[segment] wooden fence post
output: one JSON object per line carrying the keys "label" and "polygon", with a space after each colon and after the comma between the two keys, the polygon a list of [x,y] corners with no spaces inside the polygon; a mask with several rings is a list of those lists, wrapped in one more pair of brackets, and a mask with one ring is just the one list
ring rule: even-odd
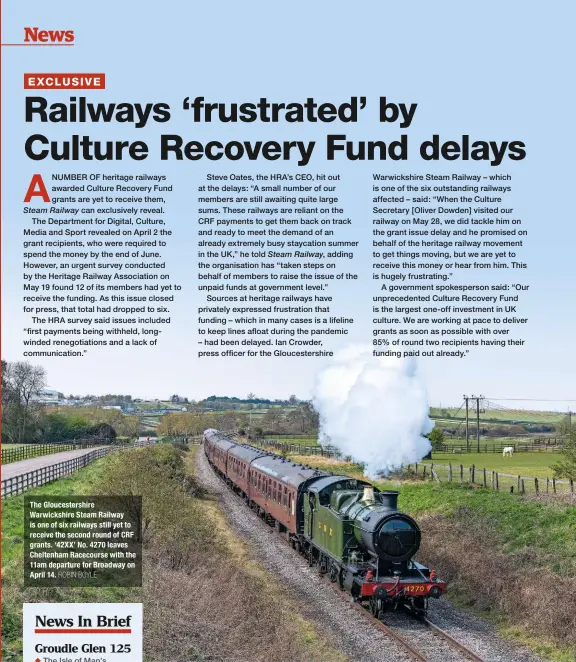
{"label": "wooden fence post", "polygon": [[556,494],[556,479],[554,478],[552,479],[553,489],[553,493]]}
{"label": "wooden fence post", "polygon": [[452,482],[452,476],[453,478],[452,469],[452,465],[453,464],[449,463],[449,482]]}
{"label": "wooden fence post", "polygon": [[460,483],[463,483],[463,466],[464,465],[460,464]]}
{"label": "wooden fence post", "polygon": [[499,490],[499,475],[497,471],[495,475],[496,479],[496,490]]}
{"label": "wooden fence post", "polygon": [[539,492],[539,483],[538,478],[535,478],[534,481],[535,486],[535,490],[538,495]]}
{"label": "wooden fence post", "polygon": [[484,488],[487,488],[487,483],[486,470],[487,469],[483,468],[483,484]]}
{"label": "wooden fence post", "polygon": [[475,481],[475,465],[473,464],[471,468],[472,470],[472,481],[471,481],[474,485]]}
{"label": "wooden fence post", "polygon": [[423,479],[427,478],[426,477],[426,473],[427,465],[424,465],[423,472]]}
{"label": "wooden fence post", "polygon": [[522,476],[518,475],[517,480],[517,491],[520,492],[521,482],[521,477]]}
{"label": "wooden fence post", "polygon": [[525,494],[525,483],[524,479],[521,479],[521,490],[522,494]]}
{"label": "wooden fence post", "polygon": [[546,492],[548,495],[549,491],[549,482],[550,482],[548,477],[547,476],[546,483]]}

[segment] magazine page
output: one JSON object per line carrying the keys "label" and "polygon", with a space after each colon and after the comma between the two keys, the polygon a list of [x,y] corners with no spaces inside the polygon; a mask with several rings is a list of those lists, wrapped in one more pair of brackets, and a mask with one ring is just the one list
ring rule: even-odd
{"label": "magazine page", "polygon": [[403,662],[410,659],[432,662],[569,662],[576,657],[576,460],[574,320],[573,125],[574,4],[569,2],[399,3],[129,2],[74,3],[3,0],[1,8],[2,322],[2,652],[5,662]]}

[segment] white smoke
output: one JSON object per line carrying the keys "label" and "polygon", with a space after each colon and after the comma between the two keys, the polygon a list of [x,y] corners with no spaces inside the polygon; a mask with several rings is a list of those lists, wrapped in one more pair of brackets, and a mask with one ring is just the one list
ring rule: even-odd
{"label": "white smoke", "polygon": [[430,450],[431,446],[429,440],[423,436],[433,429],[434,423],[430,420],[426,389],[416,373],[416,364],[413,360],[401,359],[394,357],[373,357],[371,347],[352,346],[336,354],[331,364],[319,374],[314,390],[313,403],[320,415],[320,437],[329,437],[332,444],[338,447],[344,455],[364,464],[368,475],[373,477],[381,473],[387,473],[404,465],[420,461]]}

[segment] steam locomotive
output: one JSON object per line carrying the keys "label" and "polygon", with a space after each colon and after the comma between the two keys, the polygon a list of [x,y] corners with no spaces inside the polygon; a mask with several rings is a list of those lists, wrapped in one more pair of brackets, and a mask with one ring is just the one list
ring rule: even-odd
{"label": "steam locomotive", "polygon": [[319,571],[352,595],[355,600],[364,603],[376,617],[402,605],[421,615],[427,612],[429,598],[439,598],[445,590],[445,583],[436,577],[436,572],[412,560],[421,543],[421,531],[413,518],[397,510],[398,491],[380,491],[367,482],[342,475],[335,475],[297,463],[246,444],[237,443],[233,438],[213,429],[204,431],[204,450],[208,460],[217,473],[261,516],[288,540],[290,544],[307,558],[310,566],[317,566]]}

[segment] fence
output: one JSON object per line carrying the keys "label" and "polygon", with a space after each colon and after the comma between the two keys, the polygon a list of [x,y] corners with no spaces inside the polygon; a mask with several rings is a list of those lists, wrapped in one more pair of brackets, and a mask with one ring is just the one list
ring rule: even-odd
{"label": "fence", "polygon": [[159,443],[183,443],[196,445],[202,443],[203,439],[203,435],[171,435],[156,439]]}
{"label": "fence", "polygon": [[[562,440],[541,438],[531,440],[531,442],[508,442],[480,443],[479,453],[502,453],[504,448],[511,447],[517,452],[539,452],[562,451]],[[342,453],[335,446],[307,446],[300,444],[287,443],[278,439],[254,439],[251,443],[260,446],[267,446],[282,452],[295,453],[303,455],[317,455],[328,457],[342,458]],[[474,442],[467,451],[466,445],[443,444],[436,446],[432,452],[453,453],[478,453],[478,448]]]}
{"label": "fence", "polygon": [[[155,439],[148,440],[137,440],[133,445],[109,446],[98,448],[78,457],[33,470],[29,472],[5,479],[1,483],[1,498],[19,494],[33,487],[37,487],[46,484],[86,466],[95,460],[100,458],[112,451],[130,449],[128,448],[150,446],[156,443]],[[61,443],[58,448],[66,450],[75,450],[66,448]],[[79,444],[78,446],[83,447],[84,444]]]}
{"label": "fence", "polygon": [[98,438],[94,439],[87,439],[67,441],[61,441],[51,442],[47,444],[26,444],[16,448],[3,448],[1,452],[1,461],[2,465],[49,454],[74,450],[93,446],[106,445],[111,444],[110,439]]}
{"label": "fence", "polygon": [[291,444],[276,440],[264,439],[255,439],[250,442],[253,445],[270,447],[282,453],[283,452],[294,453],[302,455],[317,455],[325,457],[333,457],[338,458],[342,457],[342,453],[337,448],[330,446],[323,447],[319,446],[306,446],[299,444]]}
{"label": "fence", "polygon": [[1,494],[2,498],[19,494],[31,488],[40,486],[51,482],[63,476],[68,475],[81,468],[102,457],[112,450],[112,447],[101,447],[74,458],[30,471],[26,473],[11,477],[2,480],[1,487]]}
{"label": "fence", "polygon": [[78,444],[35,444],[33,445],[28,445],[16,448],[2,449],[1,458],[1,462],[3,465],[39,456],[78,449],[82,446]]}
{"label": "fence", "polygon": [[[428,479],[440,482],[451,482],[476,486],[514,493],[525,494],[529,493],[540,494],[565,494],[576,500],[575,480],[561,480],[553,478],[540,478],[517,475],[479,468],[474,465],[467,467],[461,464],[439,464],[433,463],[409,465],[398,475],[399,478],[414,477],[424,480]],[[258,445],[270,447],[280,451],[291,452],[329,457],[342,458],[342,453],[335,447],[306,447],[296,444],[287,444],[279,441],[262,439],[254,442]]]}
{"label": "fence", "polygon": [[488,443],[485,439],[478,445],[476,439],[471,439],[470,444],[467,449],[466,444],[444,443],[435,445],[434,451],[448,453],[465,453],[469,452],[474,453],[478,452],[483,453],[502,453],[504,448],[508,447],[512,447],[515,452],[545,452],[552,451],[557,452],[562,450],[563,446],[563,440],[556,438],[538,438],[521,440],[517,438],[512,438],[502,441]]}
{"label": "fence", "polygon": [[573,480],[558,480],[554,478],[539,478],[516,475],[476,467],[475,465],[468,467],[453,464],[441,465],[435,463],[408,465],[404,470],[402,476],[414,477],[441,482],[447,482],[465,484],[513,493],[558,494],[570,494],[574,499],[575,491],[575,485]]}

